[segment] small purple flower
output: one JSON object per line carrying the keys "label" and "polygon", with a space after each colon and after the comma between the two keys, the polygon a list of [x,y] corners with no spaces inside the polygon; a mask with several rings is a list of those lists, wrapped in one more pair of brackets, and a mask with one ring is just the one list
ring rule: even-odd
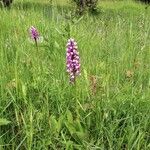
{"label": "small purple flower", "polygon": [[66,58],[67,72],[69,73],[70,77],[70,82],[73,83],[75,82],[76,76],[80,75],[80,63],[79,52],[76,50],[78,49],[77,44],[74,39],[72,39],[72,38],[68,40],[67,47]]}
{"label": "small purple flower", "polygon": [[38,41],[40,36],[36,28],[32,26],[31,28],[30,26],[29,32],[31,36],[31,39],[36,41],[34,42],[37,42]]}

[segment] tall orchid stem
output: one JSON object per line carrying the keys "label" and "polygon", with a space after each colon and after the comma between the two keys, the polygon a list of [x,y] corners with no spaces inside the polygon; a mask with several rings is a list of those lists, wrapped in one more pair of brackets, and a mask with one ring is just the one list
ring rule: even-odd
{"label": "tall orchid stem", "polygon": [[35,42],[35,46],[36,46],[38,52],[38,43],[36,38],[34,38]]}

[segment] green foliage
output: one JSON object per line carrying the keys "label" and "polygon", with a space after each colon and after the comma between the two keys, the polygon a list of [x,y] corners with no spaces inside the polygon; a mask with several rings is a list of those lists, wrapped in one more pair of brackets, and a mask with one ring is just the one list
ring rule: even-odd
{"label": "green foliage", "polygon": [[97,10],[97,8],[98,0],[72,0],[76,3],[77,7],[77,10],[79,14],[83,14],[84,11],[88,9],[90,12],[96,12]]}
{"label": "green foliage", "polygon": [[[0,126],[0,150],[25,150],[60,150],[58,149],[77,150],[110,149],[119,150],[123,149],[150,150],[150,108],[150,94],[149,90],[150,84],[150,53],[149,49],[150,41],[150,8],[145,9],[145,5],[131,1],[101,1],[100,5],[102,10],[100,15],[94,16],[87,13],[81,17],[77,16],[72,16],[72,6],[65,1],[60,0],[54,1],[52,6],[47,0],[23,0],[15,0],[10,10],[0,9],[0,40]],[[67,39],[71,37],[75,38],[78,44],[81,60],[81,75],[74,86],[69,84],[69,78],[66,72],[66,65],[65,60]],[[44,39],[42,43],[38,43],[38,50],[35,46],[29,39],[28,30],[32,25],[36,27]]]}
{"label": "green foliage", "polygon": [[7,120],[8,119],[0,118],[0,126],[9,124],[11,122]]}

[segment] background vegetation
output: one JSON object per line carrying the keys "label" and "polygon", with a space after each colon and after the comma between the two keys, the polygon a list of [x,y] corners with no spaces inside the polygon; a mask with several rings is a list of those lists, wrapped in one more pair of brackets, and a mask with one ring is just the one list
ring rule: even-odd
{"label": "background vegetation", "polygon": [[[63,149],[93,150],[98,149],[103,150],[112,149],[116,150],[125,149],[133,150],[150,149],[150,69],[150,8],[145,9],[145,5],[131,1],[102,1],[97,5],[101,12],[97,15],[92,15],[87,13],[83,16],[76,16],[74,5],[68,1],[60,1],[35,0],[16,0],[10,9],[0,8],[0,39],[0,138],[0,150],[8,150],[30,150]],[[81,61],[81,76],[78,78],[75,86],[70,85],[65,62],[66,44],[69,37],[75,38],[78,44]],[[45,38],[43,42],[38,44],[38,51],[35,45],[29,39],[28,30],[32,25],[36,27],[40,33]]]}

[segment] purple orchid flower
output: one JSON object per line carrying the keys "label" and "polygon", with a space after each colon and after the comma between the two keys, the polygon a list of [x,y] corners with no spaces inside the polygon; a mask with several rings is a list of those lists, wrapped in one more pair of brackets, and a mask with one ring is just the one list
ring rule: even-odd
{"label": "purple orchid flower", "polygon": [[31,26],[29,30],[30,35],[32,40],[34,40],[36,44],[37,47],[37,43],[40,37],[40,35],[36,28],[33,26]]}
{"label": "purple orchid flower", "polygon": [[76,77],[76,76],[80,75],[80,61],[79,52],[76,50],[78,49],[77,44],[74,39],[73,40],[72,38],[68,40],[67,47],[66,58],[67,72],[69,73],[70,77],[70,81],[71,83],[75,83]]}

